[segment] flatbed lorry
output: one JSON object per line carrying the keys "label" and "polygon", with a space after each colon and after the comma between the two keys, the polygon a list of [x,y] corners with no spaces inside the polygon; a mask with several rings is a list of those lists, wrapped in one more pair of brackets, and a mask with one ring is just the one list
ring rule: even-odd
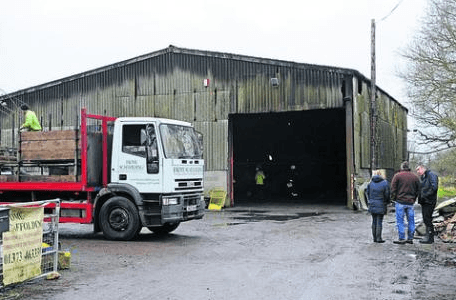
{"label": "flatbed lorry", "polygon": [[160,118],[144,117],[112,117],[89,114],[82,108],[79,127],[74,130],[61,130],[20,133],[17,152],[15,159],[0,157],[0,202],[26,202],[60,198],[60,223],[93,223],[95,232],[102,232],[108,240],[132,240],[145,227],[158,234],[166,234],[176,229],[181,222],[203,218],[205,207],[203,195],[204,161],[202,155],[202,138],[188,122]]}

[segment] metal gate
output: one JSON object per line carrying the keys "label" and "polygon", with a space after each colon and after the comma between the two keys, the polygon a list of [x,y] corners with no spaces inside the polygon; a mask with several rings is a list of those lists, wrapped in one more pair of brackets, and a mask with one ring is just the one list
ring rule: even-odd
{"label": "metal gate", "polygon": [[[58,199],[52,200],[38,201],[22,203],[2,203],[0,207],[14,208],[21,207],[44,207],[44,216],[42,224],[42,231],[41,260],[41,267],[40,274],[26,279],[25,281],[47,276],[54,272],[56,272],[58,268],[58,261],[59,247],[58,236],[59,234],[58,227],[60,211],[60,200]],[[4,233],[2,233],[0,243],[0,287],[5,287],[4,268],[4,263],[12,259],[8,255],[5,262],[4,239]]]}

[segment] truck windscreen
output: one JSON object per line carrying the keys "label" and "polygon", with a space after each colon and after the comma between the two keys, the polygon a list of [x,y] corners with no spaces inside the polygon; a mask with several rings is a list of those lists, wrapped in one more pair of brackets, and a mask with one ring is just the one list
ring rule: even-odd
{"label": "truck windscreen", "polygon": [[179,125],[171,124],[160,124],[160,130],[161,136],[164,152],[166,158],[183,159],[201,159],[203,154],[201,142],[194,128]]}

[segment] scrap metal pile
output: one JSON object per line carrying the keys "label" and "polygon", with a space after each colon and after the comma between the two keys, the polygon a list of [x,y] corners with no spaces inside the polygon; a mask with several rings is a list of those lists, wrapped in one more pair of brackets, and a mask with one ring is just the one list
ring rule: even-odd
{"label": "scrap metal pile", "polygon": [[451,199],[441,203],[435,208],[433,216],[433,222],[436,233],[443,242],[452,243],[456,243],[456,198]]}

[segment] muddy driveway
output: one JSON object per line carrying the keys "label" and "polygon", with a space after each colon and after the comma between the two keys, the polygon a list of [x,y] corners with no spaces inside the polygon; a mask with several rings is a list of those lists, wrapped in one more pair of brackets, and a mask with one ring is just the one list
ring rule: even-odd
{"label": "muddy driveway", "polygon": [[285,204],[281,205],[243,205],[216,212],[208,211],[202,220],[183,223],[171,236],[159,237],[144,228],[138,240],[130,242],[106,241],[101,234],[93,234],[91,225],[60,224],[60,238],[63,248],[72,252],[71,269],[61,271],[61,278],[53,281],[40,280],[3,291],[3,299],[215,299],[446,299],[456,299],[456,256],[451,244],[444,244],[439,241],[433,245],[421,245],[417,241],[412,245],[398,245],[391,243],[396,237],[393,213],[386,216],[383,237],[388,241],[383,244],[372,243],[370,231],[371,216],[364,212],[354,212],[342,206]]}

